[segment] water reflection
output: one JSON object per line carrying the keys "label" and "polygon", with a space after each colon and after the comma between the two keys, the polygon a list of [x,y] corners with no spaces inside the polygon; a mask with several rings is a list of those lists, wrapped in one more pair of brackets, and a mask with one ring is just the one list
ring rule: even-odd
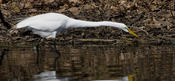
{"label": "water reflection", "polygon": [[5,55],[8,54],[9,49],[7,47],[6,49],[2,49],[0,57],[0,65],[2,65],[2,61],[3,61]]}
{"label": "water reflection", "polygon": [[91,81],[133,81],[133,79],[128,80],[130,79],[129,78],[128,76],[124,76],[126,77],[122,77],[117,80],[93,80]]}
{"label": "water reflection", "polygon": [[33,81],[69,81],[69,78],[62,78],[56,77],[56,71],[46,71],[48,72],[43,72],[39,74],[35,75],[34,76],[35,80]]}
{"label": "water reflection", "polygon": [[[21,45],[15,46],[0,46],[0,54],[2,63],[0,66],[0,81],[34,81],[33,75],[37,75],[39,73],[43,72],[56,71],[56,77],[67,77],[71,78],[71,81],[81,81],[104,80],[116,80],[121,77],[129,75],[134,73],[138,74],[134,77],[134,81],[175,81],[174,75],[175,63],[175,51],[174,45],[170,46],[171,45],[145,45],[133,46],[133,44],[119,44],[114,46],[110,45],[108,46],[98,45],[82,45],[76,46],[68,45],[62,46],[64,45],[57,45],[57,50],[58,48],[61,54],[60,58],[55,61],[55,57],[58,56],[54,50],[48,46],[41,46],[39,49],[39,58],[33,48],[33,46],[29,47],[19,46]],[[39,59],[38,63],[39,65],[35,62]],[[7,48],[9,50],[3,50]],[[54,67],[55,64],[56,70]]]}

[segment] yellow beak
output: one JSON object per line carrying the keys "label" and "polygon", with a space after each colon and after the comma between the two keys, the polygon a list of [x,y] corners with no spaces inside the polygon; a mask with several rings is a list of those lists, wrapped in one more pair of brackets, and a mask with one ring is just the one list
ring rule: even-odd
{"label": "yellow beak", "polygon": [[136,76],[136,74],[132,74],[128,76],[128,80],[131,81],[133,81],[134,76]]}
{"label": "yellow beak", "polygon": [[133,35],[137,37],[139,36],[133,32],[133,31],[128,28],[127,27],[128,32]]}

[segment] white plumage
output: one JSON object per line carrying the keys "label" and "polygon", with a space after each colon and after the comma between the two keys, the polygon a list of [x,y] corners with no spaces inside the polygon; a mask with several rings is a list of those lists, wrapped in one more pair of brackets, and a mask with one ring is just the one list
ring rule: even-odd
{"label": "white plumage", "polygon": [[46,14],[42,14],[30,17],[25,19],[17,24],[17,29],[22,28],[26,28],[30,30],[35,34],[37,34],[41,36],[41,37],[50,38],[56,38],[56,34],[65,29],[71,28],[82,27],[92,27],[107,26],[116,27],[125,31],[125,32],[129,32],[135,36],[137,37],[137,35],[130,30],[125,24],[121,23],[114,22],[108,21],[102,21],[98,22],[86,21],[74,19],[69,17],[62,14],[54,13],[44,13]]}

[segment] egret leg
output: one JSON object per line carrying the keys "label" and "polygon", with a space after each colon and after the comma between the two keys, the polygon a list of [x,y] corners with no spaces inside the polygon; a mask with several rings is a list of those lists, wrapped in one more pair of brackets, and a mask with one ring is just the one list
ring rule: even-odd
{"label": "egret leg", "polygon": [[39,50],[39,45],[41,38],[37,40],[36,43],[36,47],[35,45],[36,49],[37,57],[37,62],[36,63],[39,67],[39,57],[40,59]]}
{"label": "egret leg", "polygon": [[56,71],[57,62],[58,58],[62,55],[61,54],[57,48],[56,47],[56,39],[54,39],[54,47],[55,51],[58,55],[59,56],[55,57],[54,62],[54,70]]}
{"label": "egret leg", "polygon": [[59,55],[57,56],[61,56],[61,54],[57,48],[56,47],[56,39],[54,39],[54,46],[55,52]]}

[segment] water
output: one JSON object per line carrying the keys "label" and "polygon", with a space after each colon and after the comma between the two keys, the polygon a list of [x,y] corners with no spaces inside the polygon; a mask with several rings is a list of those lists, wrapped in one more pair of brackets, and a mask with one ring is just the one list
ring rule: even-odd
{"label": "water", "polygon": [[[0,46],[0,81],[48,81],[40,78],[35,78],[44,72],[45,73],[53,72],[53,76],[49,79],[55,79],[55,81],[82,81],[105,80],[116,80],[122,77],[127,76],[131,74],[136,74],[133,81],[175,81],[175,45],[162,45],[152,44],[154,45],[146,44],[138,44],[140,45],[132,44],[128,44],[106,45],[57,45],[57,49],[59,49],[61,56],[55,61],[55,59],[58,55],[53,49],[51,45],[45,46],[41,45],[39,49],[39,55],[33,45],[30,44],[26,45],[18,44],[20,45],[5,45],[1,43]],[[52,80],[47,80],[50,81]]]}

